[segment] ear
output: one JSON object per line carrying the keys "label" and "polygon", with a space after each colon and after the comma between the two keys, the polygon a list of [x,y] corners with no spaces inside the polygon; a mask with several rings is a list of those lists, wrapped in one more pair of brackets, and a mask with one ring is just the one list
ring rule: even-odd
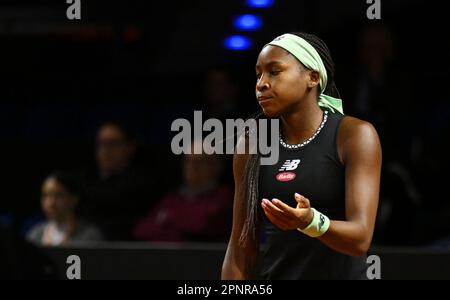
{"label": "ear", "polygon": [[309,88],[313,88],[319,85],[320,81],[320,75],[319,71],[315,70],[310,70],[309,73],[309,79],[308,86]]}

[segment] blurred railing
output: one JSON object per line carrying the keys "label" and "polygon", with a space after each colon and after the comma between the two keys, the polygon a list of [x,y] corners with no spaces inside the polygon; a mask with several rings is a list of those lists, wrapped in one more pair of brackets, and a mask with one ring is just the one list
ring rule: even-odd
{"label": "blurred railing", "polygon": [[[204,244],[190,243],[186,244],[166,243],[107,243],[85,244],[67,248],[48,248],[44,249],[55,264],[61,277],[65,279],[68,267],[67,258],[73,254],[80,258],[81,273],[82,279],[141,279],[214,280],[220,278],[220,271],[226,248],[226,244]],[[440,250],[420,248],[377,248],[371,250],[370,255],[378,255],[381,262],[381,279],[450,279],[450,250]]]}

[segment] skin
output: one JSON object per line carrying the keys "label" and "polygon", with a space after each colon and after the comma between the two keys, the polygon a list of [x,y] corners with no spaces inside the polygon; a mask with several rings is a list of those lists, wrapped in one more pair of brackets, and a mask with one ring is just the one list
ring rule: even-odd
{"label": "skin", "polygon": [[[345,206],[346,216],[345,220],[332,220],[328,231],[318,239],[327,246],[338,252],[354,256],[366,255],[371,243],[375,222],[379,195],[382,154],[380,142],[375,128],[369,123],[346,115],[342,120],[338,131],[337,148],[340,161],[345,169]],[[280,118],[282,133],[287,143],[292,144],[301,143],[314,134],[322,121],[323,113],[317,103],[320,75],[318,71],[306,69],[297,59],[283,49],[275,46],[267,46],[261,51],[256,64],[257,81],[256,86],[256,97],[266,116]],[[248,156],[235,154],[233,163],[235,184],[233,227],[222,269],[222,279],[251,279],[254,273],[257,254],[256,240],[249,240],[244,246],[238,242],[246,219],[245,200],[240,195],[243,188],[241,185]],[[261,205],[265,214],[272,223],[282,230],[293,230],[305,228],[313,218],[314,199],[308,199],[296,193],[293,197],[298,202],[296,207],[287,206],[282,199],[261,199]]]}
{"label": "skin", "polygon": [[55,178],[49,177],[43,182],[41,194],[41,206],[43,212],[49,221],[53,221],[60,226],[67,226],[67,237],[68,239],[75,229],[75,217],[74,210],[78,203],[78,197],[70,194],[66,190]]}
{"label": "skin", "polygon": [[183,159],[183,173],[184,183],[189,189],[194,191],[200,189],[213,182],[217,182],[223,170],[222,163],[218,156],[205,154],[202,149],[203,145],[202,141],[194,141],[193,145],[192,143],[191,153],[203,153],[201,154],[186,154]]}
{"label": "skin", "polygon": [[220,160],[216,157],[210,155],[202,154],[186,154],[184,158],[183,170],[184,180],[188,188],[192,190],[196,190],[203,187],[211,182],[216,182],[221,172],[221,165]]}
{"label": "skin", "polygon": [[122,172],[129,164],[135,152],[135,147],[134,143],[130,142],[120,128],[109,124],[107,124],[102,126],[98,132],[97,137],[96,159],[99,169],[101,177],[106,178]]}

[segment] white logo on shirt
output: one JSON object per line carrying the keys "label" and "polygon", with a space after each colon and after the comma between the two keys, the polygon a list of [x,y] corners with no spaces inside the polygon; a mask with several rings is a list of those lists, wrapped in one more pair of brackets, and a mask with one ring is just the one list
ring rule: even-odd
{"label": "white logo on shirt", "polygon": [[291,171],[296,170],[301,160],[300,159],[296,159],[294,160],[286,160],[285,162],[279,170],[280,171]]}

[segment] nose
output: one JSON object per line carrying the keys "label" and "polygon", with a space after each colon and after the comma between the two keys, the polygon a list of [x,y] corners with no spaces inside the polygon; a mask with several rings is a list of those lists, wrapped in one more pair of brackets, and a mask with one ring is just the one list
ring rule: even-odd
{"label": "nose", "polygon": [[56,200],[54,196],[44,196],[43,198],[42,205],[47,208],[54,208],[56,203]]}
{"label": "nose", "polygon": [[256,90],[260,92],[267,90],[269,88],[269,84],[267,80],[266,81],[266,76],[262,75],[257,81],[256,86]]}

